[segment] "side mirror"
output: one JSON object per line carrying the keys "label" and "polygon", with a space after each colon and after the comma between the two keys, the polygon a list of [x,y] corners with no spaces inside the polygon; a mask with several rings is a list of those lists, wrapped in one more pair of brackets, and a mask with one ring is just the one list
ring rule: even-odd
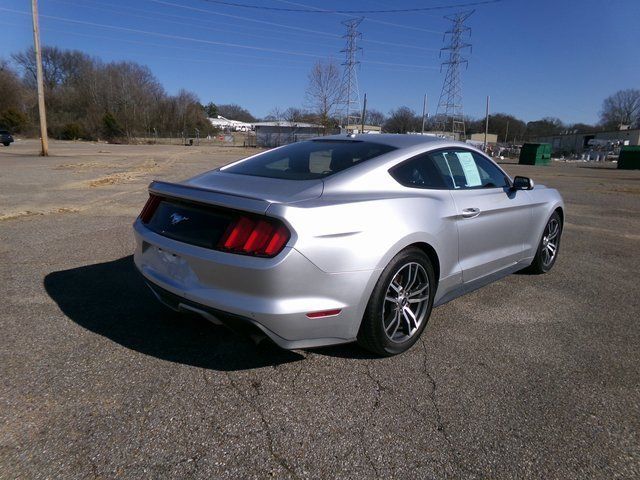
{"label": "side mirror", "polygon": [[511,189],[514,190],[531,190],[534,188],[534,184],[533,180],[527,177],[519,176],[515,176],[513,182]]}

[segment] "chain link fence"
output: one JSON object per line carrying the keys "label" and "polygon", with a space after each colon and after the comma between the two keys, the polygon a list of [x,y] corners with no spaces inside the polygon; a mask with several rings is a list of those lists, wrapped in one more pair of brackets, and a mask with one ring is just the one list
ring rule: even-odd
{"label": "chain link fence", "polygon": [[206,145],[217,146],[244,147],[256,147],[256,136],[254,132],[220,132],[213,134],[208,134],[202,135],[198,130],[185,132],[158,132],[156,131],[143,134],[135,134],[125,138],[118,139],[119,143],[158,145],[173,145],[196,146]]}

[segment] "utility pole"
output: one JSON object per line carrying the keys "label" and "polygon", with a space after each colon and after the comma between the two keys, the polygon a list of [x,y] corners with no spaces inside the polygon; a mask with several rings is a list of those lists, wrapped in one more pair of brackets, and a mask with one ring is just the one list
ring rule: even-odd
{"label": "utility pole", "polygon": [[485,123],[484,144],[484,150],[486,153],[487,147],[488,126],[489,124],[489,106],[490,98],[491,97],[487,96],[486,101],[486,114]]}
{"label": "utility pole", "polygon": [[37,85],[38,103],[41,137],[41,156],[48,156],[48,141],[46,115],[44,92],[43,78],[42,57],[40,45],[39,25],[38,16],[38,9],[37,0],[32,0],[33,29],[34,37],[34,49],[36,58],[37,76]]}
{"label": "utility pole", "polygon": [[361,129],[360,134],[364,134],[366,110],[367,106],[367,97],[366,93],[364,94],[363,107],[361,119]]}
{"label": "utility pole", "polygon": [[425,92],[423,104],[422,118],[422,122],[421,135],[424,135],[425,127],[425,121],[427,109],[427,95]]}
{"label": "utility pole", "polygon": [[509,125],[509,121],[508,119],[506,125],[505,139],[504,140],[506,145],[508,142],[508,133]]}

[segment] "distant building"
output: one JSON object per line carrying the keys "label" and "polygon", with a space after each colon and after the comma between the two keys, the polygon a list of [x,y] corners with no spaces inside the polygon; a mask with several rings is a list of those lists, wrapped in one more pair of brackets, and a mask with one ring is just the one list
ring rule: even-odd
{"label": "distant building", "polygon": [[268,147],[276,147],[282,145],[316,137],[324,134],[324,127],[320,125],[301,122],[273,121],[271,122],[260,122],[252,124],[255,129],[257,146]]}
{"label": "distant building", "polygon": [[212,126],[225,131],[240,131],[244,132],[251,131],[253,128],[252,124],[235,120],[228,119],[222,116],[218,116],[215,118],[208,118],[208,119]]}
{"label": "distant building", "polygon": [[[479,142],[483,144],[484,144],[485,139],[484,137],[484,133],[474,133],[468,138],[474,143]],[[487,136],[487,144],[494,145],[498,143],[498,135],[496,134],[488,133]]]}
{"label": "distant building", "polygon": [[640,129],[627,129],[623,130],[619,130],[585,133],[570,133],[555,135],[537,137],[531,141],[538,143],[551,143],[553,153],[581,153],[595,149],[613,149],[620,146],[627,145],[636,146],[640,145]]}
{"label": "distant building", "polygon": [[[362,124],[352,125],[351,124],[345,127],[343,126],[340,127],[340,134],[359,134],[362,128]],[[380,126],[368,125],[364,124],[364,128],[362,133],[369,134],[380,134],[382,130]]]}

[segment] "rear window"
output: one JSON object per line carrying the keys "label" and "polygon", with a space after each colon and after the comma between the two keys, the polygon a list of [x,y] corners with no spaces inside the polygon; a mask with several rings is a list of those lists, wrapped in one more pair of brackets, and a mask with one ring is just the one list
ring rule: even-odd
{"label": "rear window", "polygon": [[323,178],[394,150],[395,147],[363,141],[317,140],[296,143],[264,153],[256,157],[222,169],[225,172],[246,175],[281,179],[300,180],[309,180]]}

